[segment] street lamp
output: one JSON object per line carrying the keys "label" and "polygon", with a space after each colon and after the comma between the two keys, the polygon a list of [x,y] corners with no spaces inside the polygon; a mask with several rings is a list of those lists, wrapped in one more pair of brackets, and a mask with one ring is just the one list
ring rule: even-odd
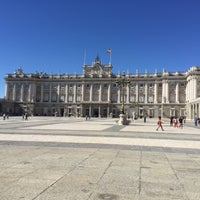
{"label": "street lamp", "polygon": [[121,114],[125,114],[124,106],[125,92],[125,87],[128,86],[129,86],[130,82],[130,80],[126,78],[126,75],[124,71],[120,78],[117,79],[116,83],[120,89],[122,93],[122,101],[121,110]]}

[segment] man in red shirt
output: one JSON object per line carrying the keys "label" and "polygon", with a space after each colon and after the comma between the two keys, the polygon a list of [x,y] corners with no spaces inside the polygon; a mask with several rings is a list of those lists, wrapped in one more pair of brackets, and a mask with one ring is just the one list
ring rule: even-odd
{"label": "man in red shirt", "polygon": [[158,127],[157,128],[156,130],[157,132],[159,128],[161,128],[163,132],[164,130],[162,124],[163,123],[161,119],[161,118],[160,116],[157,122]]}

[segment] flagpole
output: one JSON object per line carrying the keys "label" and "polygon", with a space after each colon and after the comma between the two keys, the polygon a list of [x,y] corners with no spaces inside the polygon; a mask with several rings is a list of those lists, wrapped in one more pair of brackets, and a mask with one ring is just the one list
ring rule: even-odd
{"label": "flagpole", "polygon": [[110,58],[109,63],[111,66],[111,58],[112,50],[110,53]]}
{"label": "flagpole", "polygon": [[109,65],[111,65],[111,59],[112,55],[111,57],[112,51],[110,48],[105,51],[109,54]]}

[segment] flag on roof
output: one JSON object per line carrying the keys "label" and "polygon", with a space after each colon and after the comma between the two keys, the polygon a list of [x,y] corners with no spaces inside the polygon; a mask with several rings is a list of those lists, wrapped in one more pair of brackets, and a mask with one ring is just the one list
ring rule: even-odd
{"label": "flag on roof", "polygon": [[111,53],[111,49],[110,48],[106,50],[107,53]]}

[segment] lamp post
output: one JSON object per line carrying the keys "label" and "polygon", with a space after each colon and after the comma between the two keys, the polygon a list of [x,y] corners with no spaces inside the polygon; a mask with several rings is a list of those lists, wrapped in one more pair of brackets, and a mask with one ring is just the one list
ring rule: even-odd
{"label": "lamp post", "polygon": [[124,71],[120,78],[119,77],[116,81],[116,83],[120,89],[121,93],[122,91],[122,97],[121,95],[122,99],[121,112],[120,117],[119,124],[123,124],[123,125],[127,124],[127,120],[125,114],[125,107],[124,105],[125,101],[124,103],[125,97],[125,91],[124,91],[126,86],[129,86],[130,82],[130,80],[126,78],[126,75]]}
{"label": "lamp post", "polygon": [[130,80],[126,78],[126,75],[124,71],[122,75],[119,79],[117,79],[116,83],[122,92],[122,101],[121,110],[121,114],[125,114],[124,104],[125,94],[124,90],[126,86],[128,86],[130,84]]}

